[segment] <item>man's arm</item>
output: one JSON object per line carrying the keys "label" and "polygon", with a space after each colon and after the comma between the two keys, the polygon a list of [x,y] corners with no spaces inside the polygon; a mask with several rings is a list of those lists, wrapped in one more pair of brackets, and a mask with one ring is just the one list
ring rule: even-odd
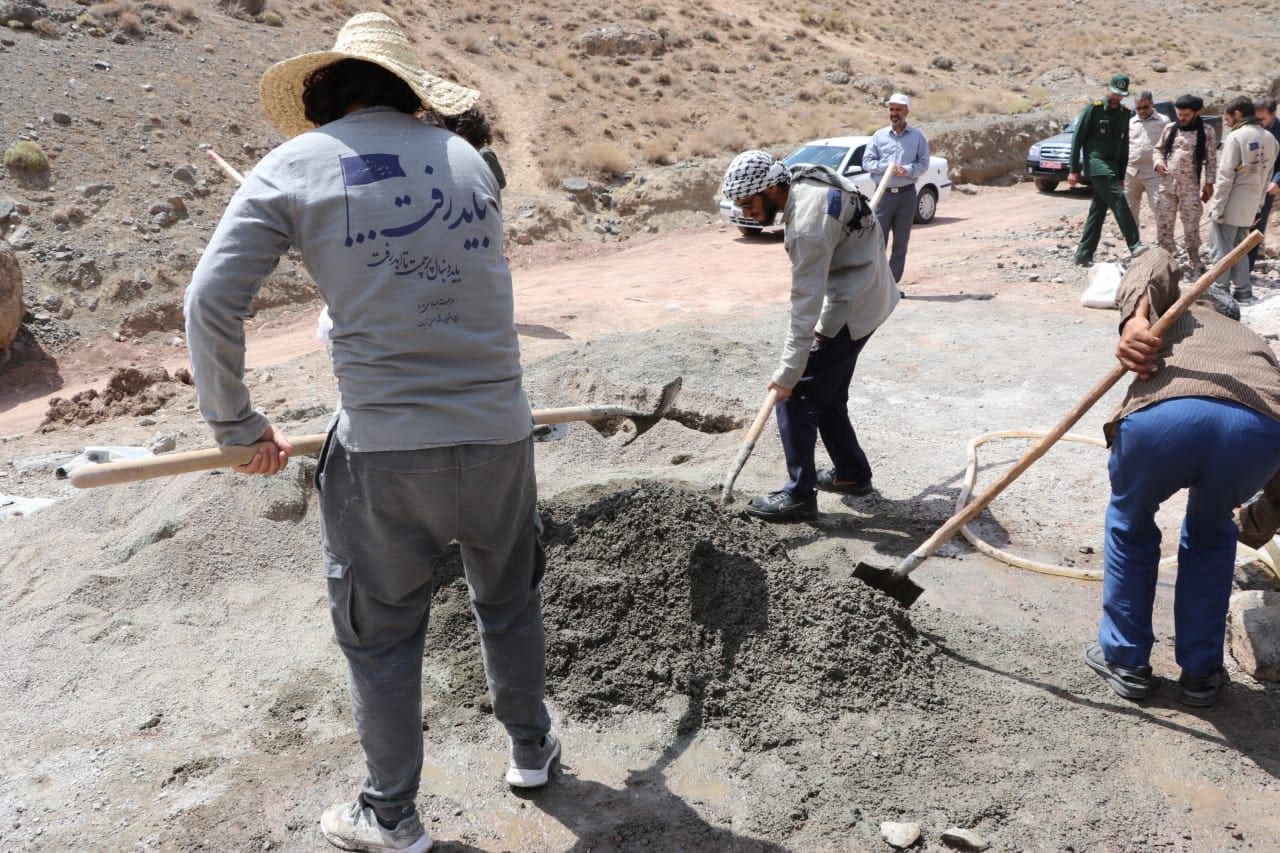
{"label": "man's arm", "polygon": [[195,270],[184,300],[189,353],[200,412],[213,430],[216,441],[222,446],[250,444],[273,433],[266,417],[251,408],[249,392],[243,381],[245,343],[243,322],[262,283],[289,245],[288,201],[284,194],[255,168],[231,200]]}
{"label": "man's arm", "polygon": [[1175,123],[1167,122],[1163,128],[1153,154],[1153,163],[1157,172],[1162,175],[1166,174],[1168,169],[1168,163],[1165,157],[1165,146],[1169,136],[1177,132]]}
{"label": "man's arm", "polygon": [[917,146],[914,159],[907,165],[908,177],[916,180],[927,171],[929,164],[929,145],[927,139],[921,130],[916,129]]}
{"label": "man's arm", "polygon": [[862,162],[862,168],[869,173],[882,173],[888,164],[881,164],[882,151],[881,153],[879,144],[880,134],[878,130],[872,137],[865,147]]}
{"label": "man's arm", "polygon": [[1212,195],[1218,168],[1218,142],[1217,131],[1210,125],[1206,124],[1204,128],[1205,132],[1206,155],[1203,174],[1204,184],[1201,200],[1207,202]]}
{"label": "man's arm", "polygon": [[1114,173],[1119,180],[1123,181],[1125,176],[1129,152],[1130,140],[1130,121],[1122,121],[1121,126],[1121,136],[1112,166]]}
{"label": "man's arm", "polygon": [[771,380],[770,387],[776,387],[787,396],[802,376],[814,339],[815,328],[821,314],[826,292],[832,254],[832,249],[822,237],[799,236],[790,246],[792,269],[791,307],[787,340],[783,348],[780,365]]}
{"label": "man's arm", "polygon": [[1088,134],[1087,127],[1092,115],[1092,105],[1085,107],[1078,116],[1075,130],[1072,137],[1071,151],[1070,155],[1068,181],[1069,185],[1074,186],[1078,181],[1081,169],[1081,153]]}
{"label": "man's arm", "polygon": [[1220,217],[1225,214],[1225,208],[1236,178],[1237,169],[1241,161],[1239,147],[1239,135],[1229,135],[1224,144],[1222,154],[1218,161],[1217,175],[1209,208],[1209,218],[1213,221],[1218,221]]}

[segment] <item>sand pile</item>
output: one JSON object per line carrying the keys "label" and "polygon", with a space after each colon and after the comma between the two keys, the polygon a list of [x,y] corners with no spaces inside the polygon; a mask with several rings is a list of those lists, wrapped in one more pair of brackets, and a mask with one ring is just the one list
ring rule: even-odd
{"label": "sand pile", "polygon": [[[936,651],[891,601],[856,581],[833,582],[825,570],[796,564],[789,558],[776,530],[722,509],[707,497],[650,480],[619,490],[582,492],[543,505],[548,569],[542,585],[548,640],[548,693],[567,716],[583,721],[635,710],[656,710],[676,693],[690,697],[690,707],[681,728],[690,732],[705,723],[737,731],[747,747],[766,748],[789,739],[799,719],[817,726],[841,713],[905,703],[927,708],[935,703]],[[439,592],[427,654],[429,666],[437,641],[461,654],[475,643],[460,628],[466,588],[456,579]],[[479,670],[455,659],[452,670],[479,677]],[[459,686],[460,693],[475,695],[483,683]]]}

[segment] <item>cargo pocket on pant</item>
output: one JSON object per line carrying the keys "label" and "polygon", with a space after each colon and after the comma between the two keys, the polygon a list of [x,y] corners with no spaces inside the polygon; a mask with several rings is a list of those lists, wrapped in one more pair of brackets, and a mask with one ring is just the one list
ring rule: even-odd
{"label": "cargo pocket on pant", "polygon": [[354,600],[350,563],[326,548],[322,551],[327,583],[330,611],[336,637],[341,645],[356,645],[359,640],[354,614]]}

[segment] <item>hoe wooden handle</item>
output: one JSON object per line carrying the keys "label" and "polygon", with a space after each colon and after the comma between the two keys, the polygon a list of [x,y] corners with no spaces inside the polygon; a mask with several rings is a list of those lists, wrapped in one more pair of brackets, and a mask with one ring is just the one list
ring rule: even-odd
{"label": "hoe wooden handle", "polygon": [[[1066,416],[1001,477],[974,500],[954,515],[927,540],[912,552],[895,571],[901,577],[912,571],[976,516],[1074,426],[1128,371],[1118,362]],[[1263,240],[1262,234],[1255,230],[1230,252],[1203,274],[1193,287],[1183,291],[1181,296],[1151,327],[1151,334],[1160,336],[1221,276]]]}

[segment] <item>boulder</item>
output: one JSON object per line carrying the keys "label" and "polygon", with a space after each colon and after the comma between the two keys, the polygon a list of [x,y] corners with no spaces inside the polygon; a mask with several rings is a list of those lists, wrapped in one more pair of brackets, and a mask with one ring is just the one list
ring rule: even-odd
{"label": "boulder", "polygon": [[882,837],[888,844],[896,849],[906,849],[916,844],[920,837],[920,828],[918,824],[913,822],[881,822],[880,829]]}
{"label": "boulder", "polygon": [[659,33],[638,26],[610,24],[589,30],[574,40],[573,44],[584,53],[594,56],[661,56],[667,51],[665,41]]}
{"label": "boulder", "polygon": [[0,22],[17,21],[27,28],[36,21],[47,16],[47,9],[44,3],[39,0],[0,0]]}
{"label": "boulder", "polygon": [[16,337],[21,325],[23,316],[23,285],[21,271],[13,250],[4,242],[0,240],[0,362],[7,360],[10,346]]}
{"label": "boulder", "polygon": [[1228,621],[1228,645],[1231,653],[1242,670],[1255,678],[1265,681],[1280,681],[1280,593],[1261,590],[1250,590],[1233,594],[1230,603]]}

